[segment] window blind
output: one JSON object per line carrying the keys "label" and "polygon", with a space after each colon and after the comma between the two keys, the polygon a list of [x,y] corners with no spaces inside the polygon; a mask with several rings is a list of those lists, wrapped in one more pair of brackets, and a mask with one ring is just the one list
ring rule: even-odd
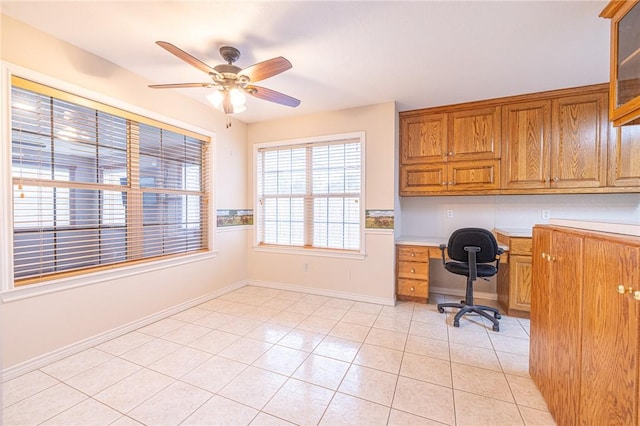
{"label": "window blind", "polygon": [[296,145],[288,145],[260,148],[257,153],[258,231],[260,244],[351,250],[360,250],[361,220],[361,143],[358,138]]}
{"label": "window blind", "polygon": [[14,251],[14,272],[15,286],[56,278],[63,274],[91,272],[97,268],[116,267],[133,262],[203,250],[208,247],[208,138],[145,118],[137,120],[135,115],[22,79],[13,78],[11,99]]}

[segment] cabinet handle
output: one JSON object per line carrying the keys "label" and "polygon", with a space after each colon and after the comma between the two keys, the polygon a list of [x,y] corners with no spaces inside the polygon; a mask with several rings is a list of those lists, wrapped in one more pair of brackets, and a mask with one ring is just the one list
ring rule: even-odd
{"label": "cabinet handle", "polygon": [[637,291],[637,290],[633,292],[633,295],[634,299],[640,301],[640,291]]}
{"label": "cabinet handle", "polygon": [[[415,288],[414,287],[410,287],[410,291],[414,292],[415,290]],[[639,299],[640,297],[640,292],[638,292],[639,294]]]}
{"label": "cabinet handle", "polygon": [[549,183],[550,182],[550,178],[546,177],[544,180],[545,183]]}
{"label": "cabinet handle", "polygon": [[554,182],[558,182],[559,180],[559,178],[558,177],[554,177],[553,180]]}
{"label": "cabinet handle", "polygon": [[411,273],[415,273],[415,269],[412,268],[410,271]]}

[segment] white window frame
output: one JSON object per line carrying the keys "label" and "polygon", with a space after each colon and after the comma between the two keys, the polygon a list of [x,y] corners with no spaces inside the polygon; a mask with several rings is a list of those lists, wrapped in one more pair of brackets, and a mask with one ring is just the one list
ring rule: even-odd
{"label": "white window frame", "polygon": [[[12,301],[122,278],[212,258],[217,255],[215,243],[216,228],[215,211],[216,213],[214,184],[216,151],[216,134],[211,131],[183,122],[102,94],[5,61],[0,61],[0,120],[3,131],[0,135],[0,207],[0,288],[0,294],[3,302]],[[119,267],[60,278],[24,286],[14,287],[13,260],[13,196],[11,150],[11,76],[16,76],[101,103],[206,136],[210,138],[210,148],[209,165],[210,175],[208,191],[210,195],[208,210],[208,250],[203,252],[188,254],[177,257],[152,260],[137,264],[124,265]]]}
{"label": "white window frame", "polygon": [[[366,140],[364,131],[334,134],[312,137],[283,140],[255,144],[253,148],[253,192],[255,218],[254,227],[253,250],[260,252],[266,252],[288,254],[306,255],[326,257],[347,258],[364,259],[366,255],[366,243],[365,222],[366,206],[365,197],[366,169],[365,165],[366,153]],[[361,180],[359,204],[360,230],[360,250],[345,250],[326,248],[277,245],[261,245],[259,232],[261,220],[258,195],[258,154],[260,149],[272,147],[282,147],[305,144],[332,142],[351,139],[358,139],[360,143],[361,155],[360,164]]]}

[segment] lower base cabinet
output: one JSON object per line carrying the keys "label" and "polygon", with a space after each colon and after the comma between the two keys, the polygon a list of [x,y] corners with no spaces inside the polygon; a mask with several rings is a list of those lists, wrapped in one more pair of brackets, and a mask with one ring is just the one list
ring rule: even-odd
{"label": "lower base cabinet", "polygon": [[554,418],[559,425],[640,425],[639,411],[640,385],[640,238],[628,236],[543,225],[534,227],[533,238],[533,267],[531,320],[530,374],[543,395]]}
{"label": "lower base cabinet", "polygon": [[402,300],[427,303],[429,291],[429,248],[424,246],[404,245],[397,245],[396,248],[397,269],[396,274],[396,296],[398,300]]}

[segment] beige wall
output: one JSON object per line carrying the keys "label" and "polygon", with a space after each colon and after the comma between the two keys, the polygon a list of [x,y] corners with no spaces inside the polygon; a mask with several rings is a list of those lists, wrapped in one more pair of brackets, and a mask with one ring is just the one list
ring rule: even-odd
{"label": "beige wall", "polygon": [[[246,279],[247,261],[247,229],[217,232],[215,248],[220,252],[215,258],[52,293],[10,301],[4,297],[2,307],[2,354],[3,368],[11,367],[174,306],[184,303]],[[1,16],[0,51],[2,61],[32,70],[58,80],[114,98],[132,105],[215,133],[215,204],[216,208],[246,208],[248,182],[245,170],[247,162],[247,125],[234,119],[231,128],[226,129],[227,117],[212,108],[172,91],[154,91],[147,88],[148,81],[109,62],[47,35],[6,16]],[[2,164],[6,164],[9,152],[0,152]],[[5,198],[11,196],[5,191]]]}
{"label": "beige wall", "polygon": [[[322,292],[379,301],[394,301],[394,238],[392,232],[384,233],[367,232],[366,237],[366,259],[351,259],[277,253],[249,250],[249,277],[251,281],[281,284],[304,291]],[[248,172],[250,184],[253,188],[253,172],[252,167],[253,145],[259,143],[360,131],[365,131],[365,154],[366,179],[364,183],[366,209],[394,209],[395,172],[396,110],[393,101],[382,104],[282,120],[250,124],[248,130],[248,142],[250,147]],[[254,245],[252,237],[249,244]]]}

